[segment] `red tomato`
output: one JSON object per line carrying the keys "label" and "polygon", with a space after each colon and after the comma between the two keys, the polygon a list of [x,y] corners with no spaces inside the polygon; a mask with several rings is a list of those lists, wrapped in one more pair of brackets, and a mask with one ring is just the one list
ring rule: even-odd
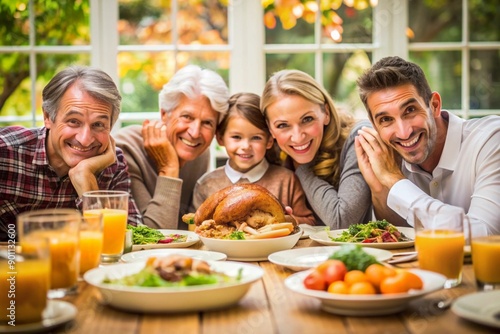
{"label": "red tomato", "polygon": [[320,290],[326,290],[327,286],[328,286],[325,281],[323,276],[319,271],[315,270],[314,270],[306,276],[303,283],[304,285],[307,289]]}
{"label": "red tomato", "polygon": [[344,277],[347,272],[347,268],[343,262],[339,260],[329,259],[317,266],[316,270],[322,274],[324,279],[328,287],[332,283],[336,281],[340,281],[344,279]]}

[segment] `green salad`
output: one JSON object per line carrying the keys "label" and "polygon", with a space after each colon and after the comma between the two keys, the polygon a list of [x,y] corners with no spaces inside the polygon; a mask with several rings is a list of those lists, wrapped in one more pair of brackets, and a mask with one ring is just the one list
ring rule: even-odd
{"label": "green salad", "polygon": [[163,258],[158,258],[152,257],[148,259],[144,268],[137,273],[125,276],[117,279],[105,278],[102,283],[125,286],[144,287],[176,287],[226,283],[232,283],[240,281],[242,276],[242,269],[240,269],[236,277],[230,276],[223,273],[211,270],[207,262],[200,260],[195,260],[189,257],[180,255],[170,255]]}
{"label": "green salad", "polygon": [[344,231],[338,237],[330,236],[329,237],[332,241],[341,242],[366,243],[398,242],[405,241],[409,241],[410,239],[396,228],[396,227],[384,219],[384,220],[371,221],[365,224],[354,224]]}

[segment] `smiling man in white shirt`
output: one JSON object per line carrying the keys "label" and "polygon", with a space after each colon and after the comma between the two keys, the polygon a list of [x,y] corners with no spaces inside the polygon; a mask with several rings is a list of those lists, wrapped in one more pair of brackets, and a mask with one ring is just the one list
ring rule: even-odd
{"label": "smiling man in white shirt", "polygon": [[463,120],[452,113],[442,109],[441,96],[436,92],[432,92],[421,68],[417,65],[397,57],[386,57],[376,63],[357,80],[360,94],[374,128],[361,128],[356,139],[356,151],[360,168],[372,192],[372,199],[376,216],[393,221],[405,220],[411,224],[411,209],[418,207],[429,207],[430,213],[459,207],[463,208],[470,220],[473,235],[486,234],[500,234],[500,116],[490,116],[478,119]]}

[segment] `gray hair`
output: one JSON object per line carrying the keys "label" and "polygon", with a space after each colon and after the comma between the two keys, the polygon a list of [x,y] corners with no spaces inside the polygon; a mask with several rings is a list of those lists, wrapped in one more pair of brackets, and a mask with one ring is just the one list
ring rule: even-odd
{"label": "gray hair", "polygon": [[159,105],[161,109],[169,113],[177,107],[183,95],[190,99],[194,99],[200,96],[206,96],[210,102],[212,109],[220,113],[219,122],[221,121],[222,117],[227,111],[228,107],[229,91],[226,84],[220,75],[213,71],[208,69],[203,69],[195,65],[188,65],[177,71],[167,84],[164,85],[162,90],[159,94]]}
{"label": "gray hair", "polygon": [[106,73],[100,69],[84,66],[71,66],[56,74],[44,88],[42,94],[43,100],[42,107],[44,112],[48,114],[49,119],[54,122],[56,118],[62,97],[69,88],[75,84],[83,91],[84,91],[94,98],[112,106],[111,123],[112,126],[118,118],[120,111],[121,100],[122,98],[117,87],[111,77]]}

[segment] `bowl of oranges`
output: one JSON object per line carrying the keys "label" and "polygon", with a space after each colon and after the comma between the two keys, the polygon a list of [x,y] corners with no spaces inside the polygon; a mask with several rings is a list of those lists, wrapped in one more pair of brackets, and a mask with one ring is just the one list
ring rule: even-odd
{"label": "bowl of oranges", "polygon": [[353,316],[373,316],[397,313],[407,308],[410,302],[427,294],[443,288],[446,280],[445,276],[429,271],[417,269],[403,269],[391,267],[376,262],[361,264],[346,263],[338,259],[331,258],[311,269],[293,274],[285,280],[285,287],[297,293],[319,299],[323,310],[330,313]]}

